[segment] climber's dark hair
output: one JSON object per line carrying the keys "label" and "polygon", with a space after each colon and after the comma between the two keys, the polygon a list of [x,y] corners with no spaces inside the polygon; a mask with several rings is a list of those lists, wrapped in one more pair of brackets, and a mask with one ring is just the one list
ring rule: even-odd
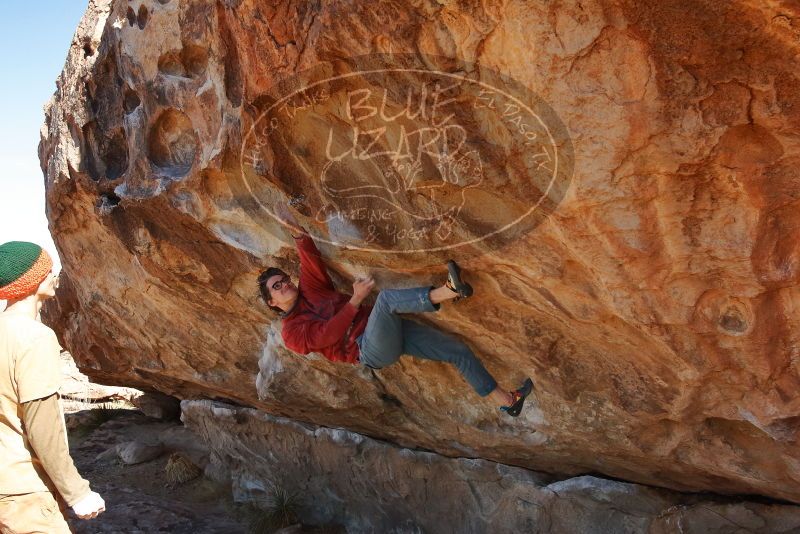
{"label": "climber's dark hair", "polygon": [[258,285],[261,296],[264,301],[271,310],[279,314],[283,313],[282,309],[278,307],[269,305],[269,301],[271,297],[270,289],[267,285],[268,279],[276,275],[288,276],[282,269],[275,267],[269,267],[258,276]]}

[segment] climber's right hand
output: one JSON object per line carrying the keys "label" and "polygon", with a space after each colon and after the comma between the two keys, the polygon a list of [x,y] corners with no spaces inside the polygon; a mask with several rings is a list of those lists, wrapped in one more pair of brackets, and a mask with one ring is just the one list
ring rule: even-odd
{"label": "climber's right hand", "polygon": [[357,307],[369,294],[375,286],[375,282],[373,278],[369,277],[364,279],[357,279],[353,284],[353,296],[350,302]]}

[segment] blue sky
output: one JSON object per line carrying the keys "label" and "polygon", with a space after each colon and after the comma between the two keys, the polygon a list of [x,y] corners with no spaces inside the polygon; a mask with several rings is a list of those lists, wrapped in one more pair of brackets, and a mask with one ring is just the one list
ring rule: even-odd
{"label": "blue sky", "polygon": [[5,2],[0,29],[0,43],[3,51],[0,55],[0,70],[3,74],[3,81],[0,85],[0,200],[0,243],[12,240],[32,241],[44,246],[53,256],[58,268],[55,248],[50,237],[44,212],[44,183],[37,156],[40,128],[44,120],[43,107],[55,91],[55,80],[62,70],[72,38],[88,2],[84,0],[46,0],[27,2]]}

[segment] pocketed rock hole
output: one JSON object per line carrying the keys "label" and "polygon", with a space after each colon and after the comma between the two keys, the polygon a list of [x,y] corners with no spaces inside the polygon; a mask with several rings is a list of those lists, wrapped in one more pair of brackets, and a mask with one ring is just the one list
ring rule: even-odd
{"label": "pocketed rock hole", "polygon": [[151,127],[148,136],[148,157],[153,164],[167,175],[173,177],[180,177],[186,175],[192,167],[198,148],[198,141],[191,122],[187,115],[175,109],[166,109],[156,120]]}
{"label": "pocketed rock hole", "polygon": [[139,29],[143,30],[145,27],[149,18],[149,11],[145,5],[141,5],[138,10],[137,21]]}
{"label": "pocketed rock hole", "polygon": [[739,334],[743,333],[747,330],[748,326],[747,322],[735,308],[729,308],[720,318],[718,323],[721,328],[730,333],[735,334]]}
{"label": "pocketed rock hole", "polygon": [[204,74],[206,70],[208,62],[208,54],[206,49],[197,45],[185,45],[181,52],[181,62],[186,72],[191,76],[200,76]]}
{"label": "pocketed rock hole", "polygon": [[121,201],[120,197],[113,193],[105,193],[100,196],[97,205],[97,209],[100,215],[108,215],[113,209],[119,205]]}
{"label": "pocketed rock hole", "polygon": [[123,175],[127,171],[129,162],[127,139],[124,129],[118,128],[106,135],[98,133],[96,123],[92,121],[83,126],[83,132],[87,156],[88,172],[93,181],[110,180],[115,180]]}
{"label": "pocketed rock hole", "polygon": [[106,178],[110,180],[114,180],[120,177],[127,171],[128,165],[128,150],[127,139],[124,130],[120,128],[116,130],[110,139],[103,157],[106,168]]}
{"label": "pocketed rock hole", "polygon": [[91,42],[89,41],[84,41],[82,48],[84,54],[84,58],[92,56],[94,53],[94,49]]}
{"label": "pocketed rock hole", "polygon": [[129,6],[127,10],[126,17],[130,26],[132,27],[136,24],[137,20],[137,16],[133,9]]}
{"label": "pocketed rock hole", "polygon": [[141,101],[136,91],[129,87],[125,91],[123,102],[123,106],[126,113],[131,113],[137,109],[140,105]]}
{"label": "pocketed rock hole", "polygon": [[172,52],[168,52],[160,57],[158,61],[158,70],[164,74],[174,76],[185,76],[185,71],[182,63],[176,53]]}
{"label": "pocketed rock hole", "polygon": [[720,332],[733,336],[740,336],[748,334],[754,321],[752,313],[748,307],[736,301],[727,303],[721,307],[717,321],[717,326]]}
{"label": "pocketed rock hole", "polygon": [[202,76],[206,71],[208,63],[208,53],[206,49],[198,45],[186,45],[179,51],[173,51],[163,54],[158,61],[158,68],[160,72],[167,75],[192,78]]}

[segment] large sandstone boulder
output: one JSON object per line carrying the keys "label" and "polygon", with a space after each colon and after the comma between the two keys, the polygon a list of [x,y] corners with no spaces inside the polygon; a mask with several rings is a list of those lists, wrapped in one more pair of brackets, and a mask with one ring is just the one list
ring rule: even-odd
{"label": "large sandstone boulder", "polygon": [[[410,447],[566,474],[593,472],[676,489],[759,494],[800,502],[798,339],[800,259],[798,123],[800,119],[797,6],[788,2],[663,0],[659,2],[561,1],[550,2],[267,2],[252,0],[92,0],[74,39],[43,129],[40,157],[46,175],[48,216],[64,268],[58,303],[48,314],[83,371],[97,381],[158,389],[170,395],[226,399],[301,421],[348,429]],[[502,417],[493,406],[471,393],[453,368],[409,359],[379,373],[292,354],[282,348],[275,318],[258,298],[254,281],[261,268],[274,264],[295,272],[296,257],[273,208],[285,199],[316,238],[344,291],[356,275],[373,271],[381,288],[440,283],[443,258],[456,257],[469,272],[477,296],[420,319],[465,337],[502,383],[510,387],[530,375],[537,384],[536,400],[518,421]]]}

